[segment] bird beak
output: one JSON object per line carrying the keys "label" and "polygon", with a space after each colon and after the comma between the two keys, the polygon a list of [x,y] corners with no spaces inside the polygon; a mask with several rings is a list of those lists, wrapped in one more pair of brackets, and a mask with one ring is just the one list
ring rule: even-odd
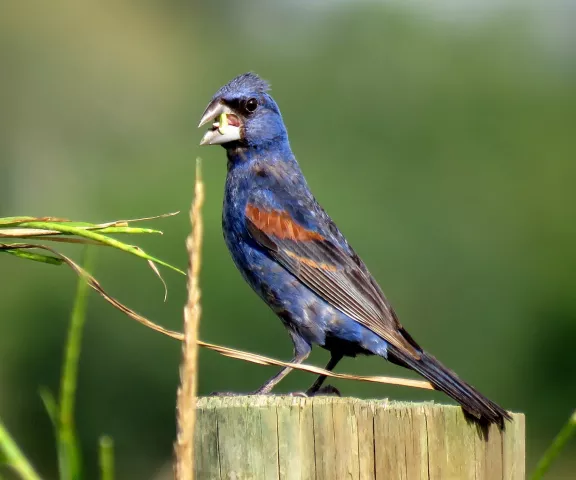
{"label": "bird beak", "polygon": [[238,116],[227,106],[219,100],[214,100],[208,106],[204,112],[200,121],[198,128],[210,122],[213,122],[211,129],[206,132],[199,145],[216,145],[223,144],[241,139],[241,122]]}

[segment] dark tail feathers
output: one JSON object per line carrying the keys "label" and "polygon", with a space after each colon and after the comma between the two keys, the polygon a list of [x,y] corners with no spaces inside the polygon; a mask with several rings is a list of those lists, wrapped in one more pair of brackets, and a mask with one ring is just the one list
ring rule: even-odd
{"label": "dark tail feathers", "polygon": [[504,428],[504,421],[511,419],[510,415],[501,407],[484,396],[473,387],[463,381],[452,371],[444,366],[435,358],[425,352],[421,353],[421,358],[417,360],[389,345],[389,360],[416,371],[424,377],[438,390],[442,391],[460,404],[464,410],[475,418],[480,424],[495,423]]}

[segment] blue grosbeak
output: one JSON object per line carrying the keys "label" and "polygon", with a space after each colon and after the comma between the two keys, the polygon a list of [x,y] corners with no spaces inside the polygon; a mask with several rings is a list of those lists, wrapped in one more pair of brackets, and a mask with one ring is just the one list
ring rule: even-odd
{"label": "blue grosbeak", "polygon": [[[214,122],[201,141],[201,145],[221,145],[226,149],[228,165],[223,212],[223,230],[226,243],[236,265],[246,281],[280,318],[289,332],[294,345],[293,363],[302,363],[308,356],[313,344],[318,344],[332,353],[327,369],[332,370],[343,356],[376,355],[419,373],[436,388],[456,400],[470,416],[485,424],[495,423],[503,427],[504,419],[510,418],[506,411],[485,397],[420,347],[406,331],[376,281],[340,231],[312,194],[290,147],[287,133],[278,106],[268,93],[268,84],[252,72],[234,78],[217,92],[204,112],[199,126]],[[269,393],[276,384],[293,369],[285,368],[259,388],[256,393]],[[306,393],[311,396],[321,388],[326,376],[320,376]]]}

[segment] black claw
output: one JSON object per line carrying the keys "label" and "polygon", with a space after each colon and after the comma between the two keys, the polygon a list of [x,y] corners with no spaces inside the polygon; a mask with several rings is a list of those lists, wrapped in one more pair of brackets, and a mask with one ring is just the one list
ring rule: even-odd
{"label": "black claw", "polygon": [[331,385],[327,385],[314,392],[309,392],[311,391],[306,392],[307,396],[311,397],[316,396],[336,396],[340,397],[342,396],[340,391],[335,387]]}

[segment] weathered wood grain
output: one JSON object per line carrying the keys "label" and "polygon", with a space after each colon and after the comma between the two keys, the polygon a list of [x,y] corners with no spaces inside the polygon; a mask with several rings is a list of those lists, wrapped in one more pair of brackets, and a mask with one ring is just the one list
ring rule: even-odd
{"label": "weathered wood grain", "polygon": [[524,480],[525,423],[523,414],[515,414],[504,432],[493,426],[486,437],[473,423],[468,423],[459,407],[424,403],[407,403],[327,397],[240,396],[236,397],[210,397],[198,399],[195,443],[197,480],[466,480]]}

